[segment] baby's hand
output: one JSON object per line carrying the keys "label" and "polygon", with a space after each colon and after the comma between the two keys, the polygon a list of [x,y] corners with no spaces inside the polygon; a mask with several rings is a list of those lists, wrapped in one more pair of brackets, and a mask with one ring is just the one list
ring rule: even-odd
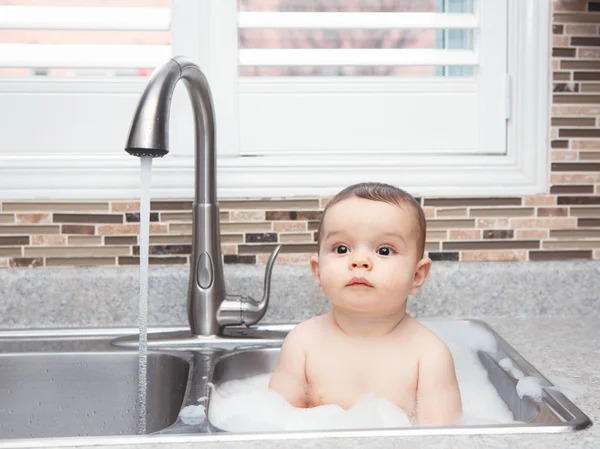
{"label": "baby's hand", "polygon": [[449,349],[441,339],[431,339],[424,347],[423,355],[420,359],[419,364],[417,399],[417,414],[420,425],[427,426],[439,426],[456,425],[462,416],[462,405],[460,392],[457,381],[453,359]]}

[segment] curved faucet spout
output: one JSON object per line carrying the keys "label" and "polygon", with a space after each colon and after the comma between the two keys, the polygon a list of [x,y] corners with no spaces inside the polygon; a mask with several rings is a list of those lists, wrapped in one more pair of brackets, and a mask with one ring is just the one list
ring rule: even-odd
{"label": "curved faucet spout", "polygon": [[[242,320],[225,322],[219,319],[220,306],[227,298],[224,279],[220,239],[219,205],[217,201],[216,184],[215,114],[209,83],[199,67],[186,57],[178,56],[171,59],[153,72],[138,103],[132,122],[125,150],[135,156],[161,157],[168,153],[168,138],[170,107],[174,90],[179,80],[183,81],[191,101],[194,114],[195,138],[195,195],[192,214],[192,251],[187,305],[188,317],[192,333],[196,335],[209,336],[220,334],[222,326],[229,324],[243,324]],[[270,280],[271,262],[267,275]]]}

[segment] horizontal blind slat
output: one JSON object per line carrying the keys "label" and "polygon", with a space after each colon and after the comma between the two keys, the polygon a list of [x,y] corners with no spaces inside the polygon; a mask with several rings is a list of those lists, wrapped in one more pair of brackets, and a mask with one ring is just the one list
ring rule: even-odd
{"label": "horizontal blind slat", "polygon": [[477,53],[470,50],[402,49],[240,49],[239,54],[239,65],[244,66],[337,66],[341,65],[396,66],[419,65],[463,65],[470,66],[477,65],[478,61]]}
{"label": "horizontal blind slat", "polygon": [[48,29],[61,30],[99,30],[114,31],[141,30],[170,30],[170,8],[120,7],[56,7],[0,6],[0,29],[9,29],[44,30]]}
{"label": "horizontal blind slat", "polygon": [[383,28],[392,29],[408,28],[413,29],[478,29],[478,21],[476,16],[472,14],[450,13],[361,13],[345,12],[341,13],[329,12],[296,12],[239,12],[238,17],[238,24],[241,29],[259,28],[280,29],[285,28],[304,29],[308,28],[321,29],[345,29],[349,28],[358,29],[379,29]]}
{"label": "horizontal blind slat", "polygon": [[153,68],[163,63],[167,59],[171,57],[171,46],[125,45],[44,45],[10,44],[0,44],[0,67],[7,68],[11,67],[24,68]]}

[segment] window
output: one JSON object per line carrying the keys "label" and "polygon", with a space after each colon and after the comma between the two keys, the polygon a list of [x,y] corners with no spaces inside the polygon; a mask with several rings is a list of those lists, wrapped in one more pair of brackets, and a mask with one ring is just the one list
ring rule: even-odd
{"label": "window", "polygon": [[[106,198],[135,197],[138,193],[139,162],[122,151],[134,108],[150,68],[162,63],[170,53],[187,55],[199,63],[211,83],[217,116],[218,184],[220,197],[328,195],[351,183],[372,179],[397,184],[418,195],[526,195],[544,190],[547,135],[549,3],[532,0],[356,0],[204,0],[196,3],[183,0],[112,0],[110,8],[101,0],[54,0],[54,4],[82,4],[79,15],[59,14],[51,26],[64,30],[84,28],[126,34],[131,41],[114,43],[108,52],[81,50],[95,42],[78,40],[67,59],[62,54],[0,51],[0,118],[3,124],[0,152],[0,195],[4,198]],[[153,195],[157,197],[188,197],[193,195],[193,143],[190,107],[182,86],[176,90],[171,119],[171,154],[153,164]],[[54,16],[44,13],[44,21],[31,14],[41,3],[31,0],[19,17],[19,8],[4,6],[11,14],[0,14],[1,48],[9,49],[9,31],[46,29]],[[143,49],[131,36],[144,29]],[[13,70],[27,68],[27,76]]]}

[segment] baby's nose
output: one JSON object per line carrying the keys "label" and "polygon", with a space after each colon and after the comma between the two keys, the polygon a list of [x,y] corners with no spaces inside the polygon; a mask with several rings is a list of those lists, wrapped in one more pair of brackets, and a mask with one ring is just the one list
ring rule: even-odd
{"label": "baby's nose", "polygon": [[357,269],[361,268],[364,269],[369,270],[373,267],[372,266],[370,259],[366,257],[362,256],[356,256],[350,263],[350,269]]}

